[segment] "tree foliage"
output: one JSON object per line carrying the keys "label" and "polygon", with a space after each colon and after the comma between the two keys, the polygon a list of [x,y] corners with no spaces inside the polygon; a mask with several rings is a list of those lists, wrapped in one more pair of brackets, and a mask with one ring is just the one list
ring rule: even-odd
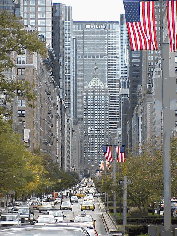
{"label": "tree foliage", "polygon": [[32,153],[26,150],[19,134],[13,131],[9,122],[5,121],[0,116],[0,193],[5,194],[15,190],[17,196],[24,196],[30,195],[33,193],[40,194],[45,193],[47,189],[58,191],[67,188],[71,187],[76,184],[79,180],[78,174],[71,172],[67,173],[60,169],[57,163],[55,163],[50,156],[42,154],[41,149],[37,149]]}
{"label": "tree foliage", "polygon": [[[128,206],[139,207],[139,208],[143,207],[145,208],[151,204],[155,202],[160,203],[163,197],[163,148],[158,139],[155,143],[149,142],[144,146],[142,146],[141,151],[137,154],[131,153],[126,157],[126,161],[123,163],[117,163],[116,182],[117,180],[116,187],[117,201],[123,203],[123,176],[127,176],[128,183],[127,192],[127,198]],[[177,180],[177,138],[173,138],[171,141],[171,149],[170,153],[171,159],[171,196],[177,198],[177,188],[176,184]],[[97,185],[101,186],[101,191],[110,193],[112,189],[113,191],[112,185],[113,181],[112,174],[112,167],[109,173],[106,174],[110,177],[106,180],[104,172],[100,179],[96,181]],[[103,185],[101,183],[103,178]]]}
{"label": "tree foliage", "polygon": [[170,152],[171,156],[171,196],[177,198],[177,184],[176,186],[177,180],[177,138],[173,138],[172,140],[171,138],[171,154]]}
{"label": "tree foliage", "polygon": [[[36,99],[36,98],[32,91],[33,87],[29,82],[25,81],[26,82],[15,81],[11,78],[6,78],[5,73],[10,70],[15,66],[15,62],[12,53],[15,52],[19,55],[23,53],[21,52],[25,49],[32,53],[37,52],[45,57],[47,52],[45,44],[39,37],[37,31],[33,31],[31,32],[26,30],[20,22],[20,19],[16,18],[15,16],[10,14],[3,10],[0,15],[0,49],[1,47],[0,54],[0,93],[5,96],[5,102],[11,102],[16,93],[17,88],[23,92],[23,94],[27,99],[31,107],[33,105],[30,102]],[[5,107],[0,107],[0,114],[11,116],[12,114],[4,103]]]}

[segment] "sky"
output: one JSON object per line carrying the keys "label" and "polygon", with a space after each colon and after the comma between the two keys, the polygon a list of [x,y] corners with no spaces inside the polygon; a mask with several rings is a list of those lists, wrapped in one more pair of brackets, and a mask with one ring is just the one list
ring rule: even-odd
{"label": "sky", "polygon": [[76,21],[119,21],[120,19],[120,14],[124,14],[123,0],[110,0],[106,1],[102,0],[52,0],[53,3],[60,3],[64,4],[68,6],[72,6],[72,12],[73,20]]}

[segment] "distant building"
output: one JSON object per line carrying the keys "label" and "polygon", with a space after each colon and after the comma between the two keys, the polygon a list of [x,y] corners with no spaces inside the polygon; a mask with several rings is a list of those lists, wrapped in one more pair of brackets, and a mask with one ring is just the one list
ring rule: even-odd
{"label": "distant building", "polygon": [[118,104],[119,103],[120,116],[119,114],[118,132],[117,136],[118,138],[119,146],[124,145],[127,149],[127,125],[129,109],[129,89],[128,70],[128,57],[129,53],[128,49],[129,45],[128,36],[128,31],[127,29],[125,15],[121,13],[120,18],[120,67],[120,82],[119,86],[120,88]]}
{"label": "distant building", "polygon": [[[84,169],[87,168],[92,170],[92,175],[96,169],[99,169],[99,162],[105,157],[102,150],[102,146],[106,143],[107,145],[109,133],[108,125],[109,121],[109,94],[107,86],[97,77],[97,74],[95,74],[94,77],[84,89],[84,158],[83,163]],[[95,71],[97,68],[95,66]]]}
{"label": "distant building", "polygon": [[78,122],[82,124],[83,118],[83,101],[84,103],[83,96],[84,86],[87,86],[90,81],[92,80],[90,76],[90,72],[96,63],[99,69],[98,76],[103,83],[107,84],[110,95],[109,118],[109,124],[110,132],[115,132],[117,131],[119,116],[119,105],[118,101],[119,91],[119,49],[120,27],[118,21],[73,21],[73,34],[77,41],[77,112]]}

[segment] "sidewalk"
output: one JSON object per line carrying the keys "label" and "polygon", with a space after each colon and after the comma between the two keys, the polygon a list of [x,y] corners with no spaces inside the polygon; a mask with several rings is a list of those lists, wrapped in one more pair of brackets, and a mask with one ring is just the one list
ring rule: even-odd
{"label": "sidewalk", "polygon": [[109,213],[110,212],[107,212],[104,204],[99,197],[99,208],[102,213],[102,214],[101,218],[104,225],[106,231],[108,235],[120,236],[122,235],[122,231],[119,229],[118,228],[116,224]]}

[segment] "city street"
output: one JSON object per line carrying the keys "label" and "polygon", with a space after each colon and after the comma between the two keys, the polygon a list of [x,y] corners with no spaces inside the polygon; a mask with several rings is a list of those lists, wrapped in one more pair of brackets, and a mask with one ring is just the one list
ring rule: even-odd
{"label": "city street", "polygon": [[[104,225],[101,218],[102,213],[100,209],[99,210],[100,198],[95,198],[95,209],[94,211],[90,210],[86,210],[85,212],[93,217],[94,220],[96,220],[95,225],[96,230],[99,236],[101,236],[108,235],[106,231],[105,230]],[[83,201],[82,197],[81,199],[78,200],[78,203],[73,203],[72,206],[72,211],[68,210],[63,210],[65,217],[63,222],[70,222],[72,219],[73,221],[74,216],[80,215],[82,213],[81,208],[81,206],[80,206]],[[45,213],[45,211],[41,213],[40,214],[38,210],[34,210],[34,219],[37,220],[38,216],[41,214]],[[54,208],[55,209],[60,209],[60,205],[62,204],[56,204]],[[69,201],[69,198],[64,198],[63,200],[64,202]]]}

